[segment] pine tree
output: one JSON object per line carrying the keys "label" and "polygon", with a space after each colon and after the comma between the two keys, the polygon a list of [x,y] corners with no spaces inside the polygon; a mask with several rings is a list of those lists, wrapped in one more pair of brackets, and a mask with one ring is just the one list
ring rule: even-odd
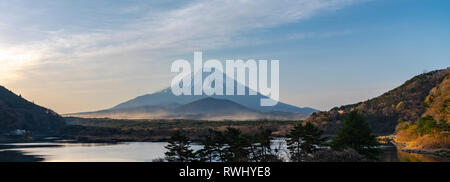
{"label": "pine tree", "polygon": [[204,162],[211,162],[215,161],[220,160],[221,152],[222,148],[223,148],[221,144],[217,139],[217,133],[211,129],[209,129],[207,135],[203,136],[203,139],[201,143],[203,146],[203,148],[197,151],[196,155],[199,161]]}
{"label": "pine tree", "polygon": [[281,162],[281,159],[276,155],[277,151],[272,150],[272,143],[273,145],[271,134],[272,136],[272,131],[268,129],[265,129],[260,132],[255,134],[256,135],[251,136],[251,142],[252,144],[249,149],[251,154],[251,161],[256,162]]}
{"label": "pine tree", "polygon": [[224,158],[226,162],[248,162],[249,160],[249,155],[250,153],[248,149],[249,148],[251,144],[248,136],[242,134],[240,130],[233,128],[227,128],[227,129],[223,134],[223,138],[225,142],[224,153]]}
{"label": "pine tree", "polygon": [[168,145],[164,147],[169,150],[165,153],[165,159],[170,162],[189,162],[193,160],[194,159],[194,155],[193,151],[190,147],[191,142],[190,138],[184,135],[179,131],[177,131],[171,138]]}
{"label": "pine tree", "polygon": [[312,124],[308,122],[303,126],[301,123],[294,127],[289,134],[287,142],[287,147],[290,153],[290,157],[291,161],[296,162],[300,162],[310,154],[318,150],[319,146],[323,145],[325,138],[322,137],[322,131],[318,128]]}
{"label": "pine tree", "polygon": [[363,115],[359,111],[355,110],[348,113],[345,118],[343,122],[343,126],[338,130],[337,135],[333,140],[331,145],[333,149],[339,150],[347,148],[351,148],[355,150],[359,153],[366,156],[370,159],[376,159],[376,155],[380,152],[377,148],[378,144],[379,145],[375,137],[376,136],[371,135],[371,130]]}

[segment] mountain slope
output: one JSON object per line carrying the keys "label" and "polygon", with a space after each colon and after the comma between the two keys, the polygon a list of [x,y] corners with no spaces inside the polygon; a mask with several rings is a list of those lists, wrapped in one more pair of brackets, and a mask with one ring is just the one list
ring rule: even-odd
{"label": "mountain slope", "polygon": [[361,111],[366,115],[366,119],[371,127],[374,133],[393,133],[396,125],[399,120],[406,121],[416,121],[426,110],[424,103],[425,99],[433,88],[439,85],[450,73],[450,68],[447,69],[429,72],[417,76],[407,81],[402,85],[378,97],[360,103],[333,108],[329,111],[316,113],[312,114],[306,121],[311,122],[321,127],[327,133],[335,133],[340,125],[343,118],[342,112],[347,112],[354,109],[357,109]]}
{"label": "mountain slope", "polygon": [[174,110],[177,113],[202,113],[215,114],[219,114],[244,113],[251,113],[255,112],[241,105],[231,101],[222,99],[217,99],[209,97],[208,98],[202,99],[179,107]]}
{"label": "mountain slope", "polygon": [[425,98],[424,104],[426,108],[426,112],[422,115],[424,116],[428,115],[431,116],[440,123],[446,122],[450,122],[450,75],[448,75],[440,84],[431,90],[429,95]]}
{"label": "mountain slope", "polygon": [[395,142],[404,145],[403,151],[423,153],[433,154],[450,158],[450,91],[450,75],[447,75],[439,85],[433,88],[425,99],[424,106],[427,109],[417,121],[399,122],[396,128],[395,135]]}
{"label": "mountain slope", "polygon": [[211,120],[253,120],[260,119],[268,117],[262,113],[246,108],[246,107],[229,100],[212,98],[211,96],[207,98],[201,99],[181,106],[173,109],[171,113],[171,117],[176,118],[190,119]]}
{"label": "mountain slope", "polygon": [[0,131],[2,132],[9,131],[17,129],[23,129],[39,133],[45,133],[54,131],[61,127],[65,125],[63,118],[56,113],[50,110],[30,102],[15,94],[4,87],[0,86]]}

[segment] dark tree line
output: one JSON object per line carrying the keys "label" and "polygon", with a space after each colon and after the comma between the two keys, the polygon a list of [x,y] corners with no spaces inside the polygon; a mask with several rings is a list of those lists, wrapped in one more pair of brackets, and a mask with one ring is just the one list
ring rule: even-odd
{"label": "dark tree line", "polygon": [[170,162],[190,162],[194,161],[205,162],[270,162],[281,161],[277,153],[279,150],[275,148],[272,148],[272,131],[268,130],[263,130],[257,134],[251,135],[243,134],[240,130],[233,128],[228,128],[222,132],[210,129],[201,142],[203,148],[195,152],[189,148],[191,143],[189,138],[183,135],[181,131],[177,131],[175,135],[171,137],[169,144],[166,148],[170,151],[165,153],[165,159]]}
{"label": "dark tree line", "polygon": [[[217,131],[210,129],[201,141],[202,149],[194,152],[191,148],[191,141],[189,137],[183,135],[182,131],[177,131],[171,138],[168,145],[165,159],[170,162],[192,162],[196,161],[201,162],[279,162],[283,161],[281,154],[281,146],[276,146],[273,142],[272,131],[267,129],[261,131],[253,135],[244,134],[239,130],[231,127],[223,131]],[[321,150],[331,150],[342,151],[349,148],[370,159],[376,159],[376,155],[378,151],[376,147],[378,144],[374,136],[371,135],[371,131],[362,114],[357,111],[352,111],[347,113],[342,126],[336,136],[330,143],[326,143],[327,138],[322,136],[323,132],[317,127],[310,123],[300,123],[292,128],[286,139],[286,144],[289,160],[293,162],[299,162],[306,161],[317,152]]]}

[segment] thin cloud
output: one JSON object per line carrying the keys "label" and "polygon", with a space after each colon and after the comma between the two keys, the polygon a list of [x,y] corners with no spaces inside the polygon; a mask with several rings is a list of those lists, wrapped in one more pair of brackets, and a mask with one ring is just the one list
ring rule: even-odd
{"label": "thin cloud", "polygon": [[[136,20],[130,20],[126,28],[118,30],[106,30],[76,34],[62,30],[58,32],[40,32],[46,39],[18,46],[12,49],[21,50],[7,54],[25,54],[29,51],[39,52],[56,57],[63,57],[69,59],[73,57],[84,57],[139,50],[146,50],[171,49],[171,53],[179,53],[190,51],[194,48],[201,49],[216,49],[232,45],[245,46],[246,39],[239,38],[239,33],[253,31],[251,30],[273,27],[297,21],[308,18],[321,11],[337,9],[355,2],[348,0],[319,0],[271,1],[197,1],[189,4],[185,7],[164,12],[150,13]],[[41,57],[30,57],[29,63],[36,63]],[[13,57],[2,58],[2,62],[9,61],[15,61]],[[12,52],[8,49],[4,49],[7,45],[3,45],[3,50]],[[47,55],[45,60],[52,60]]]}
{"label": "thin cloud", "polygon": [[[110,27],[87,27],[80,31],[76,31],[66,28],[55,30],[45,29],[45,25],[33,24],[31,20],[38,19],[35,15],[43,12],[50,13],[45,15],[59,16],[51,13],[51,9],[41,10],[33,10],[34,13],[20,14],[25,10],[21,6],[20,11],[5,13],[11,20],[0,17],[0,39],[4,43],[0,43],[0,79],[4,82],[9,83],[21,80],[31,81],[30,75],[38,75],[40,80],[48,81],[56,79],[55,75],[64,75],[57,79],[77,80],[81,74],[92,75],[94,80],[104,77],[105,79],[122,78],[128,76],[134,77],[135,70],[149,64],[157,65],[166,60],[160,58],[189,53],[195,50],[210,50],[267,43],[271,41],[247,36],[253,31],[270,28],[297,22],[327,11],[334,11],[362,0],[289,0],[279,1],[265,0],[259,1],[237,0],[222,1],[216,0],[199,0],[183,4],[181,7],[167,7],[163,10],[144,12],[145,8],[139,8],[139,4],[126,8],[118,9],[116,13],[120,15],[132,13],[134,15],[125,21],[121,18],[121,25],[110,25]],[[1,3],[0,9],[18,5]],[[108,71],[99,71],[99,69],[108,69]],[[47,74],[38,74],[44,70]],[[107,22],[115,22],[108,19]]]}

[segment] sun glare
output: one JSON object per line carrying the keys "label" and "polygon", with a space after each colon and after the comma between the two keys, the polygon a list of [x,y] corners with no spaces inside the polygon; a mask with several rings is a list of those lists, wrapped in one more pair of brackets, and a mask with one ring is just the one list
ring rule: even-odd
{"label": "sun glare", "polygon": [[0,49],[0,79],[5,80],[12,80],[17,79],[17,72],[20,68],[36,59],[36,55],[30,53],[24,50],[20,51],[17,50],[13,51],[5,49]]}

